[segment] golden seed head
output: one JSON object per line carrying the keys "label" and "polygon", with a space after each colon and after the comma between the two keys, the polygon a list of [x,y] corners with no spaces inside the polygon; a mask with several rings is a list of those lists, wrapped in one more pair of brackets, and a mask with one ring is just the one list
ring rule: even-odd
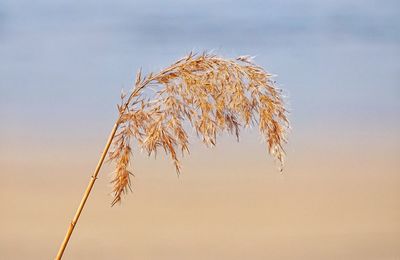
{"label": "golden seed head", "polygon": [[[139,71],[136,78],[135,86],[129,97],[121,95],[122,103],[119,107],[120,115],[120,125],[119,130],[113,142],[113,149],[110,154],[109,158],[117,163],[114,180],[114,196],[113,205],[121,201],[121,197],[130,187],[130,177],[132,173],[127,170],[130,160],[131,150],[131,139],[135,140],[139,146],[150,155],[155,154],[159,148],[163,149],[171,158],[178,174],[180,170],[180,163],[177,151],[189,152],[189,145],[188,136],[184,125],[185,121],[189,122],[203,142],[210,147],[216,144],[217,134],[226,131],[234,135],[239,140],[240,128],[258,124],[261,135],[265,138],[269,152],[273,156],[283,165],[284,159],[284,153],[283,144],[287,142],[285,137],[289,126],[289,122],[280,91],[275,87],[270,75],[264,69],[253,63],[251,56],[241,56],[234,60],[229,60],[205,53],[201,55],[190,54],[156,74],[145,76]],[[155,89],[155,93],[150,100],[143,100],[143,91],[148,85]]]}

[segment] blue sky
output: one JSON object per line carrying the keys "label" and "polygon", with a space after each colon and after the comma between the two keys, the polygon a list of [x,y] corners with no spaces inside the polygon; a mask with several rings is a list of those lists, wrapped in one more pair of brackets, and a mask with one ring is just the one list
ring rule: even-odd
{"label": "blue sky", "polygon": [[347,122],[357,126],[373,123],[380,124],[398,124],[400,107],[400,62],[400,9],[397,1],[239,1],[232,3],[228,1],[76,1],[14,1],[2,0],[0,6],[0,117],[11,122],[1,130],[12,131],[23,123],[26,127],[37,128],[40,121],[43,125],[60,124],[71,124],[89,119],[106,124],[116,115],[115,107],[121,88],[130,89],[137,68],[143,67],[145,71],[158,70],[190,51],[212,50],[219,54],[229,57],[244,54],[255,55],[258,63],[277,76],[277,81],[286,92],[292,113],[292,121],[299,125]]}

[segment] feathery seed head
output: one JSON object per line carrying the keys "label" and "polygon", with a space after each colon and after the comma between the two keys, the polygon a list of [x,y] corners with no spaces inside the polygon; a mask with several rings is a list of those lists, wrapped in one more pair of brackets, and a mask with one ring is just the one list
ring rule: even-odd
{"label": "feathery seed head", "polygon": [[[260,133],[266,140],[269,152],[273,156],[279,161],[282,168],[284,160],[284,152],[283,145],[286,141],[286,134],[289,127],[289,122],[280,91],[275,87],[270,75],[262,68],[255,64],[250,56],[241,56],[234,60],[229,60],[205,53],[198,55],[190,54],[156,74],[151,73],[144,77],[140,70],[136,76],[135,87],[127,99],[125,94],[121,95],[122,103],[118,108],[120,113],[119,130],[113,142],[114,148],[110,154],[109,158],[117,163],[114,180],[114,198],[113,205],[121,200],[121,196],[130,188],[130,177],[131,173],[127,170],[130,160],[131,149],[130,144],[131,139],[135,140],[139,146],[150,155],[157,152],[159,148],[163,149],[171,158],[178,174],[180,171],[180,163],[177,151],[189,152],[189,143],[184,121],[189,122],[203,142],[208,146],[216,145],[217,134],[226,131],[234,135],[239,140],[240,128],[258,124]],[[146,101],[142,98],[143,91],[147,86],[152,86],[155,90],[154,98]]]}

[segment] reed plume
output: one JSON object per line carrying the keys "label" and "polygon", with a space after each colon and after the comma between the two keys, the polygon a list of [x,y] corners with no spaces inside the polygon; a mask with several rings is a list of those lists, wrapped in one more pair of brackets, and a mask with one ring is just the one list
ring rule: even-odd
{"label": "reed plume", "polygon": [[[181,168],[179,153],[184,154],[189,152],[189,144],[187,128],[192,127],[207,146],[212,146],[216,145],[218,134],[225,131],[236,136],[238,140],[241,128],[258,124],[259,130],[266,141],[269,153],[275,157],[282,167],[284,162],[284,152],[283,145],[286,141],[286,135],[289,124],[281,93],[274,85],[270,75],[262,68],[254,63],[249,56],[242,56],[233,60],[229,60],[210,54],[205,53],[198,55],[191,53],[158,73],[151,73],[144,77],[140,71],[136,77],[135,85],[129,96],[121,94],[121,103],[118,107],[119,116],[113,127],[101,156],[55,259],[61,259],[70,238],[96,180],[103,163],[108,154],[110,160],[115,162],[116,166],[114,177],[112,181],[114,185],[113,191],[114,197],[112,205],[121,201],[123,194],[130,190],[132,173],[128,168],[130,164],[133,141],[149,155],[154,154],[161,149],[171,157],[178,175]],[[113,149],[108,153],[111,144]]]}
{"label": "reed plume", "polygon": [[[131,140],[136,141],[137,145],[149,155],[154,154],[160,149],[169,155],[174,164],[176,171],[179,175],[181,169],[179,153],[184,154],[189,152],[188,127],[193,127],[198,135],[207,146],[212,146],[216,145],[218,134],[225,131],[236,136],[239,141],[240,128],[258,124],[260,133],[266,140],[269,152],[278,160],[282,168],[284,161],[284,152],[283,145],[286,141],[285,136],[288,126],[287,112],[284,106],[280,91],[275,87],[270,75],[260,67],[253,63],[249,56],[242,56],[233,60],[229,60],[205,53],[201,55],[190,54],[155,75],[151,73],[144,77],[140,71],[137,75],[134,89],[129,97],[121,95],[122,102],[119,107],[119,130],[113,142],[113,149],[109,155],[110,160],[115,161],[116,167],[114,180],[114,198],[112,205],[121,201],[122,196],[130,187],[132,173],[128,169],[131,151]],[[151,87],[151,93],[144,92]]]}

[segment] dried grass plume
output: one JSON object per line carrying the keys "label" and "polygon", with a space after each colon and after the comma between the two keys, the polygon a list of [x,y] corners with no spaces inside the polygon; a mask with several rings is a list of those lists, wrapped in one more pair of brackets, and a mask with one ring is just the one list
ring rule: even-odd
{"label": "dried grass plume", "polygon": [[254,63],[249,56],[243,56],[230,60],[206,53],[199,55],[191,53],[158,73],[151,73],[144,77],[140,71],[137,75],[135,85],[129,96],[121,95],[122,103],[118,106],[120,114],[118,131],[113,141],[113,148],[108,158],[116,163],[115,175],[113,180],[114,188],[114,198],[112,205],[121,201],[122,195],[130,189],[131,185],[130,176],[134,175],[128,170],[132,149],[132,141],[150,155],[156,153],[160,149],[170,156],[178,173],[180,172],[180,162],[178,154],[189,152],[188,127],[193,127],[198,135],[207,146],[215,146],[217,139],[217,135],[225,131],[234,135],[239,140],[240,128],[252,125],[258,125],[260,133],[266,140],[269,153],[277,159],[283,167],[284,153],[283,145],[286,141],[285,137],[289,126],[286,110],[282,98],[281,91],[275,87],[270,75],[262,68]]}

